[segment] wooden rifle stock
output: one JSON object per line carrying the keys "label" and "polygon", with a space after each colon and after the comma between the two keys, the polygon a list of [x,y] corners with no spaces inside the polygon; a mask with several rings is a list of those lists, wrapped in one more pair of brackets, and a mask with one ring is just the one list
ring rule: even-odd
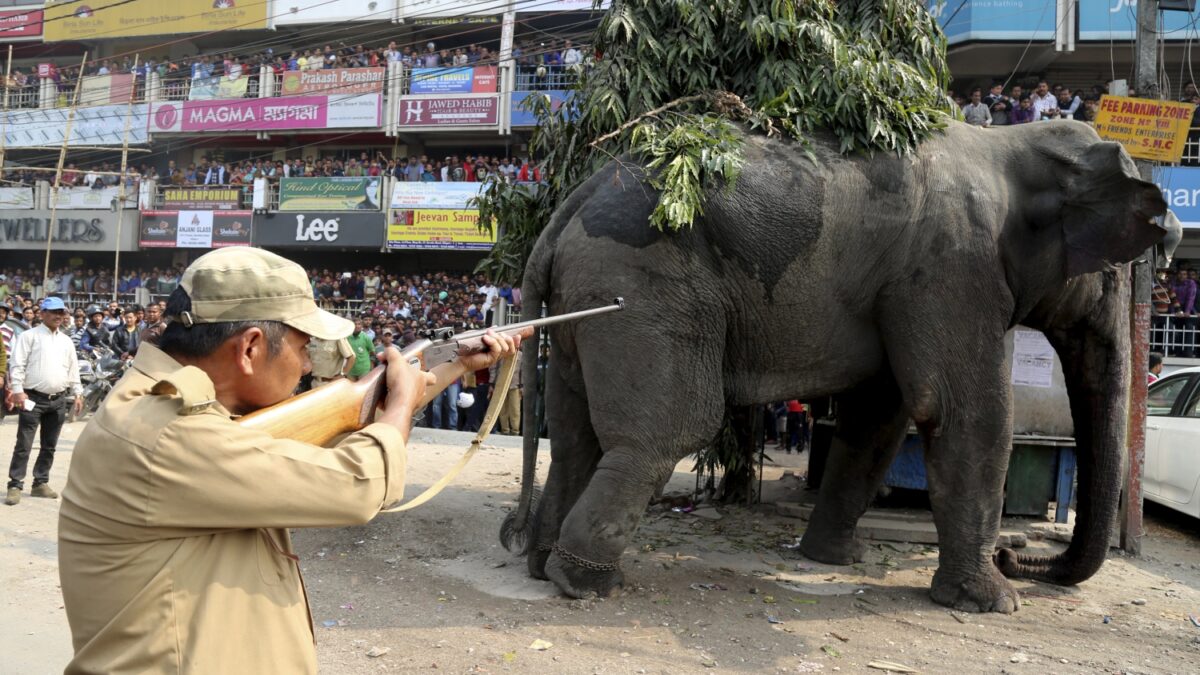
{"label": "wooden rifle stock", "polygon": [[[363,428],[374,420],[376,410],[386,398],[386,365],[379,365],[357,381],[341,378],[314,389],[239,418],[237,422],[244,427],[265,432],[277,438],[285,438],[316,445],[325,445],[340,436]],[[453,360],[457,355],[475,353],[486,349],[481,337],[487,332],[480,329],[455,336],[451,333],[438,340],[420,339],[404,348],[400,355],[419,367],[424,367],[427,351],[435,366]],[[497,334],[522,331],[526,328],[558,323],[623,309],[623,299],[617,298],[612,305],[493,328]],[[428,390],[420,404],[422,408],[439,395],[441,390]]]}

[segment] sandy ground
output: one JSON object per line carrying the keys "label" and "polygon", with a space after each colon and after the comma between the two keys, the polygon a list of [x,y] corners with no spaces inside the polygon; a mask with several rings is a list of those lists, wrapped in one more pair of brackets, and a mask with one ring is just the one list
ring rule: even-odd
{"label": "sandy ground", "polygon": [[[1151,507],[1144,555],[1136,560],[1114,553],[1098,577],[1072,589],[1018,581],[1024,602],[1015,616],[961,614],[933,604],[926,591],[936,563],[936,547],[886,543],[872,547],[868,561],[848,568],[803,561],[781,546],[803,533],[804,521],[780,517],[769,507],[704,509],[689,515],[653,506],[624,560],[627,587],[614,598],[584,602],[560,597],[552,586],[526,577],[523,562],[500,548],[495,533],[517,495],[520,460],[517,439],[495,436],[455,484],[428,505],[407,514],[384,515],[366,527],[297,531],[295,537],[311,598],[320,664],[325,673],[442,671],[535,673],[882,672],[879,661],[900,664],[921,672],[1094,673],[1195,673],[1200,663],[1200,632],[1187,615],[1200,619],[1200,522]],[[0,507],[0,650],[3,673],[60,673],[72,650],[58,585],[55,535],[57,502],[26,497],[18,507]],[[440,475],[467,445],[467,435],[417,429],[410,452],[410,496]],[[804,499],[800,482],[782,475],[787,465],[803,466],[795,456],[783,456],[765,472],[767,499]],[[65,429],[51,484],[61,489],[81,423]],[[667,492],[688,491],[695,479],[682,462]],[[12,418],[0,425],[0,451],[6,459],[16,431]]]}

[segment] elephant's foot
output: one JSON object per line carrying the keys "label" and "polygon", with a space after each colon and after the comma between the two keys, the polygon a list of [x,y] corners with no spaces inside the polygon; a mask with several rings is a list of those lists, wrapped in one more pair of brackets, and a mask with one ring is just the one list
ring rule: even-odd
{"label": "elephant's foot", "polygon": [[[577,598],[607,597],[612,591],[623,584],[623,575],[617,563],[603,563],[589,561],[556,547],[545,562],[544,568],[546,577],[557,585],[566,595]],[[566,558],[570,558],[573,562],[568,562]]]}
{"label": "elephant's foot", "polygon": [[945,571],[941,568],[935,573],[931,588],[931,597],[937,603],[962,611],[978,613],[993,612],[1009,614],[1019,610],[1019,596],[1016,590],[997,568],[989,562],[980,572],[970,576]]}
{"label": "elephant's foot", "polygon": [[546,571],[546,567],[547,561],[550,555],[551,548],[549,545],[537,544],[527,555],[527,567],[529,575],[535,579],[544,580],[549,580]]}
{"label": "elephant's foot", "polygon": [[817,562],[836,565],[847,565],[864,561],[867,545],[853,534],[853,529],[848,535],[828,536],[815,532],[811,528],[803,536],[799,550],[802,555]]}

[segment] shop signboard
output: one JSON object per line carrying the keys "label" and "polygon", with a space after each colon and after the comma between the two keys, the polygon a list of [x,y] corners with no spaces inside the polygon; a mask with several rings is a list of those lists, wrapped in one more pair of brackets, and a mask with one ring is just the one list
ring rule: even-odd
{"label": "shop signboard", "polygon": [[100,105],[77,108],[71,124],[67,124],[69,108],[24,109],[0,111],[5,138],[5,145],[8,149],[50,146],[62,146],[66,128],[70,126],[69,145],[103,145],[120,146],[125,140],[127,115],[133,115],[128,124],[128,142],[132,145],[144,145],[147,141],[147,104]]}
{"label": "shop signboard", "polygon": [[[1079,0],[1077,9],[1078,15],[1078,37],[1080,41],[1103,40],[1132,41],[1135,37],[1135,31],[1137,4],[1136,0]],[[1155,20],[1155,40],[1182,40],[1195,39],[1195,24],[1197,20],[1195,12],[1171,11],[1159,11]]]}
{"label": "shop signboard", "polygon": [[162,102],[153,104],[150,116],[149,129],[151,133],[265,131],[338,128],[379,127],[382,119],[382,94],[358,94],[322,96],[313,95],[204,101]]}
{"label": "shop signboard", "polygon": [[482,96],[461,95],[457,96],[406,96],[401,98],[399,127],[450,127],[473,126],[496,126],[499,121],[499,100],[497,95]]}
{"label": "shop signboard", "polygon": [[1162,191],[1168,206],[1182,223],[1185,229],[1200,230],[1200,167],[1181,167],[1159,166],[1153,169],[1153,180]]}
{"label": "shop signboard", "polygon": [[938,22],[951,45],[975,40],[1006,41],[1054,40],[1056,23],[1056,0],[928,0],[927,6],[930,13]]}
{"label": "shop signboard", "polygon": [[1189,129],[1196,106],[1190,103],[1179,103],[1167,101],[1106,95],[1101,97],[1094,126],[1100,138],[1120,143],[1132,157],[1149,160],[1176,163],[1181,160]]}
{"label": "shop signboard", "polygon": [[313,211],[380,210],[380,177],[310,177],[284,178],[280,179],[279,202],[279,211]]}
{"label": "shop signboard", "polygon": [[242,190],[238,188],[186,186],[184,187],[170,187],[162,190],[163,208],[170,210],[238,210],[242,205]]}
{"label": "shop signboard", "polygon": [[95,211],[57,210],[52,222],[50,209],[37,209],[19,213],[0,214],[0,249],[17,249],[45,250],[47,233],[52,237],[52,245],[55,250],[88,251],[132,251],[137,249],[137,217],[135,211],[126,212],[119,243],[117,237],[119,214],[109,211]]}
{"label": "shop signboard", "polygon": [[252,211],[170,210],[152,211],[142,211],[139,242],[142,248],[197,248],[204,249],[251,244]]}
{"label": "shop signboard", "polygon": [[15,39],[33,38],[43,34],[43,11],[39,9],[28,11],[21,10],[0,12],[0,41],[11,41]]}
{"label": "shop signboard", "polygon": [[255,244],[262,247],[355,248],[380,249],[384,243],[385,227],[385,215],[381,212],[353,211],[326,212],[322,211],[297,213],[270,213],[255,216]]}
{"label": "shop signboard", "polygon": [[286,96],[298,94],[355,94],[382,93],[386,74],[386,68],[338,68],[334,69],[285,71],[282,77],[282,94]]}
{"label": "shop signboard", "polygon": [[413,68],[411,72],[411,82],[409,90],[411,94],[447,94],[492,93],[497,92],[497,68],[493,66],[479,66],[475,67],[427,68]]}
{"label": "shop signboard", "polygon": [[0,210],[24,210],[33,208],[33,188],[29,187],[0,187]]}
{"label": "shop signboard", "polygon": [[193,33],[213,33],[234,30],[259,30],[267,28],[267,11],[269,3],[243,0],[172,0],[168,2],[149,2],[115,3],[102,0],[58,0],[45,5],[44,42],[123,38],[135,36],[151,36]]}
{"label": "shop signboard", "polygon": [[477,209],[402,209],[394,211],[387,232],[387,247],[394,249],[435,249],[488,250],[496,243],[495,228],[489,233],[478,228],[479,215]]}
{"label": "shop signboard", "polygon": [[480,195],[485,183],[469,182],[413,182],[399,181],[394,183],[390,206],[393,209],[469,209],[468,201]]}

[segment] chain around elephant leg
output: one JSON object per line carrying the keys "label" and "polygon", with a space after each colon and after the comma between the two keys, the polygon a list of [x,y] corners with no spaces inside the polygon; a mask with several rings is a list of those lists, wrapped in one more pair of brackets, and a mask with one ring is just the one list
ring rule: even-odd
{"label": "chain around elephant leg", "polygon": [[615,571],[619,569],[619,561],[607,562],[594,562],[569,552],[556,543],[552,546],[551,550],[566,562],[586,569],[604,572]]}

